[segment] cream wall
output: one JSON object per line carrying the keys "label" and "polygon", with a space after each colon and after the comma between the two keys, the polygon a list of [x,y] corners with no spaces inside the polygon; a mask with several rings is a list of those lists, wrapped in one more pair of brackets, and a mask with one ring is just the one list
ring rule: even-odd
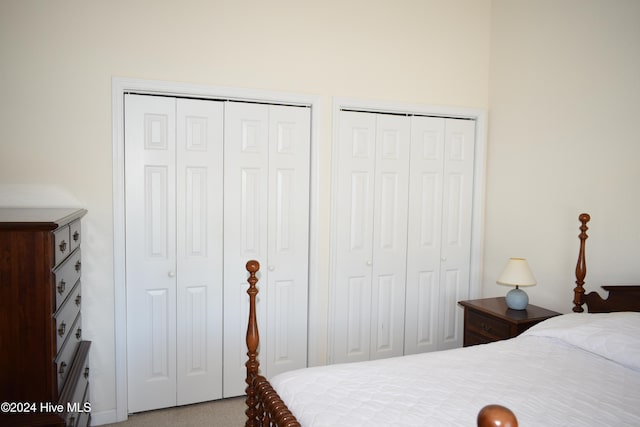
{"label": "cream wall", "polygon": [[538,281],[538,286],[526,289],[532,303],[563,312],[570,311],[578,246],[578,215],[584,211],[592,216],[587,244],[587,283],[591,291],[604,283],[640,283],[640,222],[637,217],[640,210],[640,134],[638,126],[640,115],[640,2],[633,0],[493,0],[492,5],[492,25],[490,75],[490,100],[483,285],[485,296],[503,295],[510,289],[494,283],[509,256],[527,257]]}
{"label": "cream wall", "polygon": [[[508,290],[494,283],[508,256],[526,256],[530,261],[540,285],[527,289],[533,303],[568,312],[577,250],[578,214],[583,211],[593,214],[588,243],[588,283],[639,282],[640,222],[637,218],[640,146],[637,118],[640,114],[640,49],[640,3],[635,0],[351,1],[334,0],[319,2],[275,1],[68,1],[3,0],[0,4],[0,205],[71,205],[89,208],[85,223],[84,266],[86,336],[92,340],[92,397],[95,420],[109,420],[115,406],[111,78],[117,76],[310,94],[321,97],[321,228],[328,231],[331,118],[331,97],[336,96],[402,102],[486,108],[490,109],[483,283],[485,296],[502,295]],[[326,254],[321,252],[320,268],[326,268]]]}
{"label": "cream wall", "polygon": [[[427,1],[423,0],[326,0],[321,2],[238,0],[196,0],[168,1],[146,0],[59,1],[3,0],[0,4],[0,118],[0,205],[60,205],[85,206],[89,211],[84,224],[84,336],[91,341],[93,421],[99,423],[115,420],[114,310],[111,81],[114,76],[317,95],[322,101],[320,132],[321,235],[328,236],[331,127],[332,96],[412,103],[487,108],[489,97],[490,0]],[[319,269],[326,270],[328,240],[320,241]]]}

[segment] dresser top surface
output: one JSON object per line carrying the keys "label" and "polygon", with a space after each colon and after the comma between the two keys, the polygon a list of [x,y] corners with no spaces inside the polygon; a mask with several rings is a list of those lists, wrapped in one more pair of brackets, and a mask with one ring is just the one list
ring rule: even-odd
{"label": "dresser top surface", "polygon": [[0,208],[0,229],[6,229],[27,228],[48,229],[52,230],[79,218],[85,215],[87,210],[79,208]]}

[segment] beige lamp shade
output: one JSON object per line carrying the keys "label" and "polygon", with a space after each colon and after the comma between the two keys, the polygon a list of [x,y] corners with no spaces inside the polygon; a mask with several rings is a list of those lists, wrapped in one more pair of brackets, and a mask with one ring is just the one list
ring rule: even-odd
{"label": "beige lamp shade", "polygon": [[497,280],[497,283],[502,285],[519,286],[531,286],[536,285],[536,280],[525,258],[510,258],[504,270]]}

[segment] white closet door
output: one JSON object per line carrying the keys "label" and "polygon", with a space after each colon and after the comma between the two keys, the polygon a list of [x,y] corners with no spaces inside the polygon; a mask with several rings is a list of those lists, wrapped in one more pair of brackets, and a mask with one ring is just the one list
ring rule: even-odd
{"label": "white closet door", "polygon": [[181,405],[222,398],[222,244],[223,234],[222,213],[223,121],[223,102],[177,99],[177,108],[177,234],[177,404]]}
{"label": "white closet door", "polygon": [[276,106],[231,102],[226,105],[225,130],[225,157],[224,208],[225,235],[224,244],[225,320],[224,343],[224,397],[236,396],[244,393],[246,372],[246,331],[248,315],[247,274],[245,265],[248,260],[255,259],[261,263],[257,315],[261,337],[260,354],[261,372],[269,376],[287,370],[306,366],[307,326],[309,187],[310,113],[308,108]]}
{"label": "white closet door", "polygon": [[373,222],[373,260],[371,306],[371,359],[403,355],[404,337],[407,231],[410,141],[410,122],[408,117],[395,115],[379,114],[376,119],[376,139],[375,172]]}
{"label": "white closet door", "polygon": [[463,334],[463,310],[458,306],[457,301],[467,299],[469,294],[471,237],[473,198],[473,180],[475,137],[475,120],[446,119],[445,128],[442,240],[441,252],[442,264],[441,275],[440,302],[439,349],[453,348],[462,346]]}
{"label": "white closet door", "polygon": [[335,220],[333,274],[333,359],[334,363],[369,360],[371,341],[371,287],[373,256],[373,209],[374,205],[376,118],[374,114],[354,112],[340,112],[338,142],[335,164],[336,169],[335,186],[333,192],[335,208]]}
{"label": "white closet door", "polygon": [[307,331],[309,240],[310,130],[310,109],[301,107],[269,106],[269,149],[268,258],[266,267],[268,271],[267,290],[267,338],[265,351],[266,372],[269,378],[285,371],[307,367]]}
{"label": "white closet door", "polygon": [[412,117],[412,136],[410,212],[407,270],[407,288],[405,354],[410,354],[462,346],[462,310],[458,307],[457,301],[468,298],[470,257],[474,151],[475,145],[475,122],[471,120],[422,117]]}
{"label": "white closet door", "polygon": [[130,412],[135,412],[197,402],[221,397],[222,297],[222,214],[221,210],[222,124],[222,104],[211,101],[196,101],[154,96],[126,95],[125,108],[126,229],[128,394]]}
{"label": "white closet door", "polygon": [[438,322],[440,286],[442,224],[442,197],[444,158],[445,118],[413,116],[411,125],[412,139],[411,153],[410,206],[407,267],[406,320],[405,333],[405,353],[410,354],[438,350]]}
{"label": "white closet door", "polygon": [[[263,105],[230,102],[225,107],[224,194],[224,221],[225,225],[224,248],[224,349],[223,397],[237,396],[244,393],[246,373],[246,330],[248,319],[247,273],[245,267],[247,261],[253,259],[258,260],[261,265],[259,288],[263,291],[266,280],[267,238],[268,154],[268,108]],[[265,337],[265,310],[260,302],[265,300],[265,293],[261,291],[258,297],[257,317],[261,335]],[[263,354],[264,348],[261,344],[260,353]]]}
{"label": "white closet door", "polygon": [[127,336],[129,412],[135,412],[176,405],[176,291],[175,142],[175,99],[135,95],[126,95],[125,125],[126,223]]}
{"label": "white closet door", "polygon": [[339,363],[403,355],[407,216],[408,178],[410,130],[408,118],[404,116],[351,112],[340,112],[340,123],[337,166],[335,255],[334,336],[333,361]]}

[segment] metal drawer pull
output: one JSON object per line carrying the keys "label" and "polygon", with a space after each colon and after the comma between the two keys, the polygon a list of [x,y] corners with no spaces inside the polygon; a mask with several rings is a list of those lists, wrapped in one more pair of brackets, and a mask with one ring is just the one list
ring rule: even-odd
{"label": "metal drawer pull", "polygon": [[61,294],[63,294],[65,290],[66,284],[66,282],[62,279],[57,287],[58,292]]}
{"label": "metal drawer pull", "polygon": [[481,323],[480,326],[484,331],[488,332],[492,332],[492,328],[484,323]]}
{"label": "metal drawer pull", "polygon": [[66,250],[67,244],[65,240],[62,240],[60,244],[59,243],[59,248],[60,252],[65,252]]}
{"label": "metal drawer pull", "polygon": [[81,295],[78,295],[75,300],[75,304],[78,306],[80,306],[81,302]]}
{"label": "metal drawer pull", "polygon": [[63,321],[58,329],[58,333],[61,337],[64,336],[64,335],[66,331],[66,325]]}
{"label": "metal drawer pull", "polygon": [[75,335],[78,340],[80,340],[82,336],[81,333],[81,328],[78,328]]}
{"label": "metal drawer pull", "polygon": [[89,367],[86,367],[84,371],[84,377],[87,378],[89,377],[89,371],[90,371]]}
{"label": "metal drawer pull", "polygon": [[63,374],[67,365],[64,361],[60,363],[59,372],[59,374]]}
{"label": "metal drawer pull", "polygon": [[79,232],[76,231],[73,235],[73,240],[77,242],[78,241],[80,236]]}
{"label": "metal drawer pull", "polygon": [[81,268],[81,263],[79,260],[75,265],[75,270],[79,272]]}

